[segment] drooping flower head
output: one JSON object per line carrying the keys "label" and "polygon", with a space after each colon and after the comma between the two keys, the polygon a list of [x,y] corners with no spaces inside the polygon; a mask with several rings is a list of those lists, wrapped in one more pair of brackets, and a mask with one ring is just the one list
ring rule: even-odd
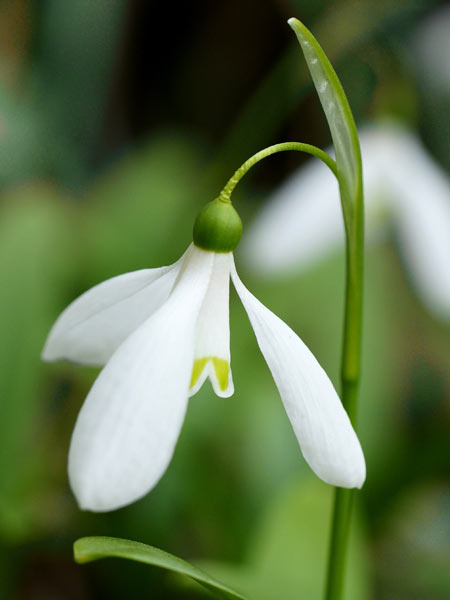
{"label": "drooping flower head", "polygon": [[365,464],[360,444],[333,385],[310,351],[293,331],[250,293],[238,278],[232,253],[241,236],[242,224],[230,202],[219,197],[202,209],[194,227],[194,240],[182,257],[171,266],[137,271],[118,276],[99,284],[79,297],[60,315],[49,334],[42,356],[49,361],[65,359],[81,363],[104,366],[88,395],[77,419],[70,446],[68,467],[70,483],[81,508],[96,511],[108,511],[127,505],[149,492],[163,475],[172,457],[185,415],[189,396],[195,394],[208,377],[217,396],[228,397],[234,392],[231,370],[229,315],[229,284],[230,276],[249,317],[261,351],[271,371],[306,461],[320,478],[329,483],[344,487],[361,487],[365,478]]}

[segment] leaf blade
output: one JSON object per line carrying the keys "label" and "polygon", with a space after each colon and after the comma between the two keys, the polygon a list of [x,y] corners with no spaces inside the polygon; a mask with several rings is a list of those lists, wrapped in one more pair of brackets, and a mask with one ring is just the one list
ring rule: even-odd
{"label": "leaf blade", "polygon": [[108,557],[123,558],[162,568],[191,578],[217,596],[226,600],[245,600],[244,596],[228,587],[184,560],[159,549],[139,542],[117,538],[109,537],[95,536],[80,538],[74,544],[74,555],[75,561],[81,564]]}
{"label": "leaf blade", "polygon": [[298,20],[298,19],[292,18],[287,22],[296,34],[328,122],[335,149],[340,185],[344,203],[343,208],[346,221],[348,225],[362,203],[362,173],[361,154],[358,136],[352,112],[344,91],[335,71],[322,48],[309,30]]}

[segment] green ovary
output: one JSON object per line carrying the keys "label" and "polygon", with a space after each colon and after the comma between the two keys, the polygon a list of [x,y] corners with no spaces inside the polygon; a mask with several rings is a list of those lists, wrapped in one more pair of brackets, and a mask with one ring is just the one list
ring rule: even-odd
{"label": "green ovary", "polygon": [[194,387],[202,373],[208,362],[211,361],[213,365],[217,380],[221,391],[225,391],[228,387],[229,371],[230,367],[228,361],[214,356],[209,356],[194,360],[190,385],[190,388]]}

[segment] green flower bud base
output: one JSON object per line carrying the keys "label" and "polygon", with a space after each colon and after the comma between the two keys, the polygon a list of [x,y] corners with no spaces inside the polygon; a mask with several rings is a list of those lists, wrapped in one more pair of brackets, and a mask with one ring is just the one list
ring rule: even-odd
{"label": "green flower bud base", "polygon": [[202,249],[215,252],[224,253],[233,251],[239,243],[242,232],[242,223],[240,217],[229,200],[225,200],[219,197],[205,205],[199,214],[195,222],[193,232],[193,241],[196,246]]}

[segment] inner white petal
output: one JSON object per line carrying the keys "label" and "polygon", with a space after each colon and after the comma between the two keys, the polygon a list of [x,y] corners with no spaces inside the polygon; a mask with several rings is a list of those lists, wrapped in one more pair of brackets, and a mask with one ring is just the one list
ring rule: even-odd
{"label": "inner white petal", "polygon": [[208,376],[216,394],[222,397],[228,397],[232,395],[234,390],[230,365],[229,294],[230,269],[232,262],[232,253],[215,253],[212,273],[208,289],[201,308],[197,324],[194,358],[190,390],[190,395],[196,394]]}

